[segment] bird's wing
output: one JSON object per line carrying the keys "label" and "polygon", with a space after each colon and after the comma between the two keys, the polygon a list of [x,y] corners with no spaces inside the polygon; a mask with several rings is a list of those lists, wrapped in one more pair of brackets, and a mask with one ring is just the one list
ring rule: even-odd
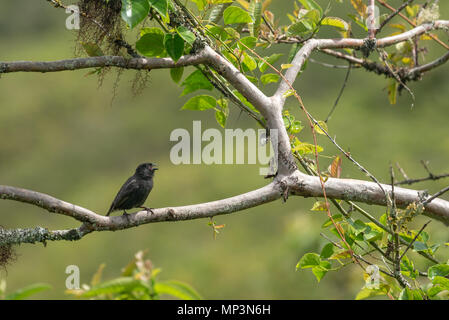
{"label": "bird's wing", "polygon": [[135,177],[133,176],[132,176],[125,182],[117,194],[107,214],[108,215],[112,212],[119,208],[139,189],[139,185]]}

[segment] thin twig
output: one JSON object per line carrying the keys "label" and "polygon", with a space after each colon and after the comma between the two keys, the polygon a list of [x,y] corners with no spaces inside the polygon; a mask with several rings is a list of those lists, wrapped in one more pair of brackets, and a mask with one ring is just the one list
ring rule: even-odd
{"label": "thin twig", "polygon": [[340,99],[344,91],[348,81],[349,77],[351,71],[352,63],[349,62],[349,66],[346,73],[343,84],[337,97],[332,108],[329,113],[325,120],[325,123],[327,123],[330,119],[337,106]]}
{"label": "thin twig", "polygon": [[378,48],[378,52],[381,59],[385,64],[390,71],[394,76],[395,80],[403,87],[404,87],[411,96],[412,98],[412,102],[411,106],[413,109],[414,104],[416,99],[414,94],[411,90],[404,82],[401,78],[393,69],[387,61],[388,55],[385,50],[380,51]]}
{"label": "thin twig", "polygon": [[[428,35],[435,41],[448,50],[449,50],[449,46],[440,40],[435,36],[431,34]],[[375,0],[383,6],[394,12],[396,11],[396,9],[392,7],[387,3],[382,0]],[[398,15],[414,27],[416,27],[416,24],[408,18],[401,13],[399,11]]]}
{"label": "thin twig", "polygon": [[[404,170],[399,164],[400,163],[396,162],[396,165],[398,169],[403,176],[405,180],[409,180],[409,178]],[[394,183],[397,185],[398,183],[399,182]]]}
{"label": "thin twig", "polygon": [[449,191],[449,186],[447,186],[430,197],[428,198],[423,202],[422,201],[423,206],[425,206],[435,199],[436,198],[437,198],[446,192]]}
{"label": "thin twig", "polygon": [[[312,58],[309,58],[309,60],[310,62],[318,64],[325,67],[339,69],[348,69],[349,67],[350,66],[344,65],[339,65],[331,64],[319,61]],[[361,66],[356,65],[355,68],[360,68]]]}
{"label": "thin twig", "polygon": [[400,257],[399,260],[403,260],[402,259],[413,244],[422,232],[427,226],[431,221],[430,219],[427,223],[425,223],[416,235],[409,244]]}
{"label": "thin twig", "polygon": [[405,2],[392,13],[384,20],[376,31],[376,34],[381,31],[386,24],[397,15],[407,6],[412,2],[415,0],[408,0]]}
{"label": "thin twig", "polygon": [[398,182],[396,182],[396,185],[405,184],[411,184],[430,180],[434,180],[433,181],[448,177],[449,177],[449,173],[437,175],[434,175],[430,170],[428,166],[428,161],[420,160],[421,163],[428,174],[428,176],[423,178],[413,179],[409,179],[402,168],[400,167],[398,163],[396,164],[403,175],[405,179],[405,180]]}
{"label": "thin twig", "polygon": [[405,184],[410,185],[416,183],[432,180],[433,181],[449,177],[449,173],[445,174],[437,175],[434,175],[422,178],[412,179],[408,179],[394,183],[397,185],[403,185]]}

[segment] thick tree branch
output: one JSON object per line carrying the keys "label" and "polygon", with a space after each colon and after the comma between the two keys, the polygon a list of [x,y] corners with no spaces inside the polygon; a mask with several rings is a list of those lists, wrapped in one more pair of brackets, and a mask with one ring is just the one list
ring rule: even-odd
{"label": "thick tree branch", "polygon": [[[307,175],[296,170],[291,176],[276,179],[268,185],[250,192],[220,200],[193,205],[153,209],[153,213],[145,211],[141,211],[128,215],[110,217],[101,215],[89,210],[66,202],[45,194],[29,190],[7,186],[0,186],[0,198],[13,200],[31,204],[45,209],[50,212],[69,216],[84,223],[79,228],[67,230],[50,231],[39,227],[32,229],[0,230],[0,245],[4,244],[29,243],[57,240],[78,240],[88,233],[95,231],[114,231],[138,226],[144,224],[168,221],[178,221],[205,218],[237,212],[277,200],[287,190],[293,195],[305,197],[323,197],[323,191],[318,177]],[[385,206],[386,200],[384,193],[376,183],[359,180],[329,178],[324,185],[328,199],[338,199]],[[449,202],[441,199],[433,199],[425,205],[424,214],[449,226]],[[423,199],[418,191],[396,187],[394,190],[396,203],[399,208],[404,208],[413,203],[418,203]],[[381,185],[385,190],[391,193],[391,185]]]}
{"label": "thick tree branch", "polygon": [[80,226],[82,227],[72,229],[64,230],[57,230],[51,231],[45,228],[39,227],[23,229],[13,229],[9,230],[0,228],[0,246],[6,245],[26,243],[33,243],[40,242],[45,244],[47,240],[48,241],[58,241],[63,240],[72,241],[79,240],[85,235],[91,232],[91,230],[85,228],[85,225]]}
{"label": "thick tree branch", "polygon": [[368,29],[368,38],[370,39],[374,39],[376,34],[376,28],[375,21],[376,23],[375,10],[375,0],[369,0],[368,11],[368,19],[367,23]]}
{"label": "thick tree branch", "polygon": [[413,79],[425,72],[427,72],[449,61],[449,50],[448,52],[439,58],[433,61],[423,65],[413,68],[408,71],[406,75],[408,79]]}
{"label": "thick tree branch", "polygon": [[[359,180],[349,179],[342,179],[330,178],[325,182],[326,193],[329,199],[339,199],[383,206],[387,206],[385,194],[379,187],[377,183]],[[323,192],[318,177],[301,174],[296,173],[301,184],[299,184],[292,190],[293,194],[308,197],[323,197]],[[449,202],[441,199],[435,199],[426,205],[423,214],[440,221],[449,226]],[[404,208],[413,203],[421,203],[424,192],[403,188],[395,187],[394,192],[397,207]],[[391,185],[382,184],[382,188],[391,195]]]}
{"label": "thick tree branch", "polygon": [[0,62],[0,73],[25,72],[54,72],[102,67],[117,67],[126,69],[149,70],[153,69],[172,68],[185,66],[202,64],[207,60],[203,50],[198,53],[181,57],[176,63],[170,58],[133,58],[129,59],[119,56],[102,56],[61,60],[45,62],[24,61],[4,62]]}
{"label": "thick tree branch", "polygon": [[[293,66],[288,69],[285,74],[285,79],[292,84],[306,61],[314,50],[348,48],[352,48],[359,49],[366,45],[366,40],[362,39],[344,38],[346,39],[311,39],[305,42],[302,48],[298,52],[292,62]],[[427,23],[416,27],[410,30],[397,35],[383,38],[377,40],[376,45],[377,47],[381,48],[393,45],[397,43],[402,42],[435,29],[449,28],[449,21],[443,20],[438,20],[432,23]],[[283,104],[286,99],[284,95],[290,88],[287,82],[282,79],[274,96]],[[437,63],[440,65],[446,61],[442,61]]]}
{"label": "thick tree branch", "polygon": [[178,221],[212,217],[217,215],[228,214],[264,204],[281,198],[282,186],[279,182],[273,182],[265,186],[253,191],[225,199],[200,204],[185,206],[153,209],[153,213],[142,211],[128,215],[108,217],[42,193],[15,187],[0,185],[0,198],[18,201],[34,205],[55,213],[69,216],[83,223],[81,227],[76,229],[52,231],[42,228],[6,230],[0,228],[0,245],[6,244],[29,243],[59,240],[79,240],[85,235],[93,231],[114,231],[138,226],[143,224],[167,221]]}
{"label": "thick tree branch", "polygon": [[[22,72],[50,72],[98,67],[114,67],[146,70],[204,64],[210,66],[222,76],[248,100],[265,117],[269,129],[277,129],[278,137],[279,171],[275,180],[266,186],[250,192],[229,198],[211,202],[187,206],[153,209],[154,213],[143,211],[124,216],[107,217],[86,209],[38,192],[6,186],[0,186],[0,198],[23,202],[35,205],[54,213],[67,215],[83,223],[77,229],[49,231],[42,228],[28,229],[0,230],[0,244],[55,240],[76,240],[93,231],[114,231],[154,222],[186,220],[210,217],[222,214],[228,214],[264,204],[278,199],[285,193],[306,197],[323,197],[325,192],[328,198],[354,201],[385,206],[387,202],[384,191],[391,192],[391,186],[358,180],[329,178],[322,187],[319,177],[309,176],[298,171],[291,152],[290,141],[282,120],[282,110],[286,99],[284,95],[294,82],[304,63],[314,50],[344,48],[354,48],[359,49],[366,45],[366,39],[311,39],[306,41],[293,60],[293,66],[288,69],[274,96],[268,97],[230,62],[207,45],[195,54],[184,56],[176,62],[169,58],[135,58],[127,59],[123,57],[108,56],[84,58],[47,62],[18,61],[14,62],[0,62],[0,73]],[[417,27],[411,30],[395,36],[379,39],[376,44],[379,47],[389,46],[409,39],[434,29],[449,27],[449,21],[434,21]],[[425,206],[424,214],[449,225],[449,202],[439,199],[434,199]],[[398,207],[405,207],[414,202],[419,202],[422,198],[417,191],[395,187],[395,198]],[[422,72],[448,61],[446,56],[441,61],[433,62],[428,66],[414,72]]]}

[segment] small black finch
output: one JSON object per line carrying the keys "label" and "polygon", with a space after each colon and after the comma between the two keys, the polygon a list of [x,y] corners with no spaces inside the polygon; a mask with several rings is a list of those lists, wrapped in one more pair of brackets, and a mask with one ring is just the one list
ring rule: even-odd
{"label": "small black finch", "polygon": [[135,174],[128,179],[121,188],[113,201],[107,215],[108,217],[111,212],[122,210],[125,215],[127,209],[137,208],[141,208],[146,210],[152,212],[151,208],[147,208],[143,206],[147,198],[153,187],[153,178],[156,168],[154,163],[143,163],[138,166],[135,172]]}

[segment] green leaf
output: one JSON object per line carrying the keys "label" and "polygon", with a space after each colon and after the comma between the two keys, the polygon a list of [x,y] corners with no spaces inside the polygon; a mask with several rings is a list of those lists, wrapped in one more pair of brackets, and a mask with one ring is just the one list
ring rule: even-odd
{"label": "green leaf", "polygon": [[199,11],[203,11],[205,7],[207,4],[207,0],[190,0],[196,4]]}
{"label": "green leaf", "polygon": [[353,222],[349,221],[349,222],[354,229],[355,229],[355,233],[356,235],[367,230],[369,227],[362,221],[358,219],[359,220],[357,220]]}
{"label": "green leaf", "polygon": [[22,300],[30,296],[46,290],[48,290],[52,288],[50,285],[42,283],[36,283],[23,288],[16,291],[10,294],[6,295],[5,300]]}
{"label": "green leaf", "polygon": [[252,71],[257,68],[257,64],[255,60],[249,55],[245,52],[243,52],[243,59],[242,63],[248,68],[248,70]]}
{"label": "green leaf", "polygon": [[420,273],[416,270],[415,269],[413,261],[411,260],[405,255],[401,260],[401,266],[400,264],[401,273],[405,276],[409,277],[413,279],[416,279],[419,274]]}
{"label": "green leaf", "polygon": [[170,75],[172,79],[175,83],[179,83],[182,77],[184,69],[184,67],[177,67],[179,68],[174,68],[170,69]]}
{"label": "green leaf", "polygon": [[[329,259],[337,260],[344,259],[350,259],[351,257],[349,250],[339,249],[336,253],[332,255]],[[334,234],[335,234],[340,237],[339,233],[338,232],[334,227],[332,230]],[[349,244],[348,237],[346,240],[348,243]]]}
{"label": "green leaf", "polygon": [[420,7],[419,5],[416,5],[412,6],[406,6],[406,11],[409,18],[413,18],[418,14]]}
{"label": "green leaf", "polygon": [[238,31],[233,28],[229,27],[226,27],[225,30],[227,33],[229,38],[230,37],[232,39],[240,39],[240,35]]}
{"label": "green leaf", "polygon": [[192,46],[196,39],[196,38],[195,34],[185,27],[184,26],[180,26],[176,28],[177,33],[188,43]]}
{"label": "green leaf", "polygon": [[371,242],[376,241],[381,239],[383,235],[383,232],[381,232],[374,230],[372,230],[367,233],[364,233],[363,235],[363,239],[369,242]]}
{"label": "green leaf", "polygon": [[[331,219],[329,218],[322,224],[321,228],[326,228],[331,225],[333,225],[333,223]],[[336,214],[332,216],[334,222],[338,222],[343,220],[343,216],[340,214]]]}
{"label": "green leaf", "polygon": [[297,43],[294,43],[291,48],[288,55],[288,62],[291,63],[299,50],[300,50],[301,46]]}
{"label": "green leaf", "polygon": [[225,128],[226,123],[227,119],[227,117],[225,113],[221,110],[216,110],[215,115],[215,119],[216,117],[217,122],[221,127]]}
{"label": "green leaf", "polygon": [[289,26],[287,30],[288,34],[294,36],[302,36],[310,32],[314,29],[313,22],[308,19],[303,19]]}
{"label": "green leaf", "polygon": [[268,73],[263,75],[262,75],[260,79],[263,84],[265,85],[271,83],[275,83],[279,81],[280,77],[278,74]]}
{"label": "green leaf", "polygon": [[222,41],[224,41],[228,38],[228,34],[224,28],[220,26],[213,26],[207,25],[206,27],[208,28],[209,32],[213,34],[214,36]]}
{"label": "green leaf", "polygon": [[432,298],[445,289],[443,288],[442,287],[438,285],[433,285],[435,286],[430,287],[427,292],[428,296],[431,298]]}
{"label": "green leaf", "polygon": [[98,44],[91,42],[81,42],[82,45],[87,54],[92,57],[95,56],[103,56],[104,54],[100,47],[99,48]]}
{"label": "green leaf", "polygon": [[257,85],[258,83],[258,79],[255,77],[247,75],[245,75],[247,79],[251,81],[252,83]]}
{"label": "green leaf", "polygon": [[309,10],[303,17],[304,18],[310,19],[311,23],[312,21],[313,23],[314,28],[318,23],[320,20],[321,16],[319,11],[315,9],[311,9],[313,10]]}
{"label": "green leaf", "polygon": [[133,28],[146,18],[149,12],[149,4],[148,0],[122,0],[121,17],[127,24],[131,29]]}
{"label": "green leaf", "polygon": [[184,89],[181,95],[182,96],[200,89],[208,90],[212,90],[214,88],[213,86],[203,74],[200,70],[196,70],[190,74],[182,83],[182,86],[184,86]]}
{"label": "green leaf", "polygon": [[316,201],[313,205],[313,207],[309,210],[314,211],[327,211],[327,205],[325,201]]}
{"label": "green leaf", "polygon": [[286,91],[285,91],[283,95],[284,98],[287,98],[294,95],[295,93],[295,91],[291,89],[290,89]]}
{"label": "green leaf", "polygon": [[323,248],[320,254],[320,256],[322,259],[326,259],[332,256],[334,252],[334,245],[331,243],[327,243]]}
{"label": "green leaf", "polygon": [[316,278],[319,283],[320,281],[329,270],[331,266],[331,264],[327,261],[321,261],[320,266],[318,266],[312,267],[312,271]]}
{"label": "green leaf", "polygon": [[223,0],[223,3],[219,3],[218,5],[214,6],[209,16],[209,20],[211,23],[215,23],[215,24],[219,22],[223,15],[224,10],[231,4],[233,0]]}
{"label": "green leaf", "polygon": [[231,3],[235,0],[207,0],[207,2],[213,5],[223,4],[227,3]]}
{"label": "green leaf", "polygon": [[164,55],[165,50],[164,41],[164,33],[161,29],[157,28],[145,28],[141,30],[141,37],[136,43],[136,48],[139,52],[145,56],[149,57],[153,57],[160,56]]}
{"label": "green leaf", "polygon": [[413,245],[415,251],[424,251],[428,249],[428,248],[427,244],[424,243],[420,241],[415,241]]}
{"label": "green leaf", "polygon": [[428,268],[428,278],[432,281],[434,277],[439,276],[444,277],[449,275],[449,265],[447,264],[437,264]]}
{"label": "green leaf", "polygon": [[365,23],[365,19],[363,19],[359,20],[358,17],[352,14],[348,14],[348,18],[349,17],[359,26],[366,31],[368,31],[368,28]]}
{"label": "green leaf", "polygon": [[326,17],[321,20],[321,25],[333,26],[341,30],[347,31],[349,29],[349,25],[347,22],[340,18],[336,17]]}
{"label": "green leaf", "polygon": [[159,14],[164,17],[168,17],[168,1],[166,0],[148,0],[151,7],[155,9]]}
{"label": "green leaf", "polygon": [[178,281],[173,280],[169,281],[159,282],[154,285],[154,291],[160,295],[165,294],[184,300],[202,300],[202,298],[197,291],[188,285]]}
{"label": "green leaf", "polygon": [[294,152],[299,152],[300,155],[310,154],[314,154],[316,152],[322,152],[324,149],[320,146],[318,144],[316,148],[315,145],[306,142],[302,142],[298,140],[297,140],[292,150]]}
{"label": "green leaf", "polygon": [[226,24],[251,23],[253,22],[253,20],[248,12],[239,7],[235,6],[228,6],[230,7],[226,8],[223,14],[224,22]]}
{"label": "green leaf", "polygon": [[[266,60],[269,64],[273,65],[275,62],[281,58],[283,54],[275,53],[277,54],[273,54],[269,57],[265,57],[264,60]],[[268,65],[268,64],[262,61],[259,66],[259,70],[263,73],[266,71],[269,66]]]}
{"label": "green leaf", "polygon": [[315,267],[316,266],[320,266],[321,260],[320,256],[318,254],[314,253],[306,253],[300,260],[297,265],[296,268],[297,269],[302,268],[302,269]]}
{"label": "green leaf", "polygon": [[220,109],[217,109],[215,115],[215,117],[219,125],[225,128],[227,120],[229,113],[229,103],[227,99],[221,98],[217,100],[217,103],[220,107]]}
{"label": "green leaf", "polygon": [[360,290],[355,299],[358,300],[366,299],[372,297],[382,295],[386,295],[387,291],[386,290],[382,288],[378,289],[370,289],[365,287]]}
{"label": "green leaf", "polygon": [[187,101],[181,109],[182,110],[196,110],[201,111],[215,108],[217,102],[215,98],[211,96],[207,95],[201,95],[193,97]]}
{"label": "green leaf", "polygon": [[175,34],[165,34],[164,41],[164,46],[169,56],[176,62],[183,55],[184,49],[184,41],[177,33]]}
{"label": "green leaf", "polygon": [[390,83],[388,86],[388,96],[390,104],[392,105],[396,104],[397,99],[397,95],[398,83],[396,80],[392,79],[391,81],[390,79]]}
{"label": "green leaf", "polygon": [[[241,50],[246,50],[248,46],[248,48],[252,49],[256,46],[257,42],[257,38],[251,36],[247,36],[240,39],[240,42],[238,42],[238,45]],[[244,45],[240,44],[243,43]]]}
{"label": "green leaf", "polygon": [[91,280],[91,285],[94,286],[101,282],[101,278],[102,278],[103,271],[106,265],[105,263],[101,263],[99,267],[96,272],[93,276]]}
{"label": "green leaf", "polygon": [[249,28],[250,26],[250,32],[252,36],[258,37],[260,32],[261,19],[262,15],[262,1],[255,0],[251,0],[248,11],[249,11],[251,17],[254,22],[255,23],[250,23]]}
{"label": "green leaf", "polygon": [[299,1],[304,7],[304,8],[309,10],[314,9],[319,11],[320,17],[323,15],[323,9],[313,0],[299,0]]}
{"label": "green leaf", "polygon": [[328,128],[326,123],[324,121],[320,120],[317,122],[319,123],[314,126],[315,131],[319,134],[324,135],[325,135],[325,132],[321,129],[323,129],[327,132],[328,132]]}
{"label": "green leaf", "polygon": [[229,103],[227,99],[221,98],[217,100],[217,103],[223,111],[227,114],[228,114],[229,110]]}
{"label": "green leaf", "polygon": [[106,294],[110,294],[128,292],[138,288],[141,289],[148,290],[148,285],[142,281],[135,279],[132,277],[121,277],[104,282],[93,287],[89,290],[83,293],[81,296],[86,298],[93,297]]}
{"label": "green leaf", "polygon": [[259,113],[259,111],[244,97],[241,93],[236,90],[231,91],[240,99],[242,103],[243,103],[249,108],[253,111],[257,113]]}
{"label": "green leaf", "polygon": [[432,281],[433,284],[435,285],[439,285],[445,290],[449,290],[449,279],[446,278],[441,276],[435,276]]}
{"label": "green leaf", "polygon": [[383,214],[379,219],[379,222],[385,226],[386,224],[387,226],[387,214]]}
{"label": "green leaf", "polygon": [[301,121],[297,120],[295,120],[291,126],[289,132],[293,134],[295,134],[301,132],[304,127],[303,125],[302,127]]}

